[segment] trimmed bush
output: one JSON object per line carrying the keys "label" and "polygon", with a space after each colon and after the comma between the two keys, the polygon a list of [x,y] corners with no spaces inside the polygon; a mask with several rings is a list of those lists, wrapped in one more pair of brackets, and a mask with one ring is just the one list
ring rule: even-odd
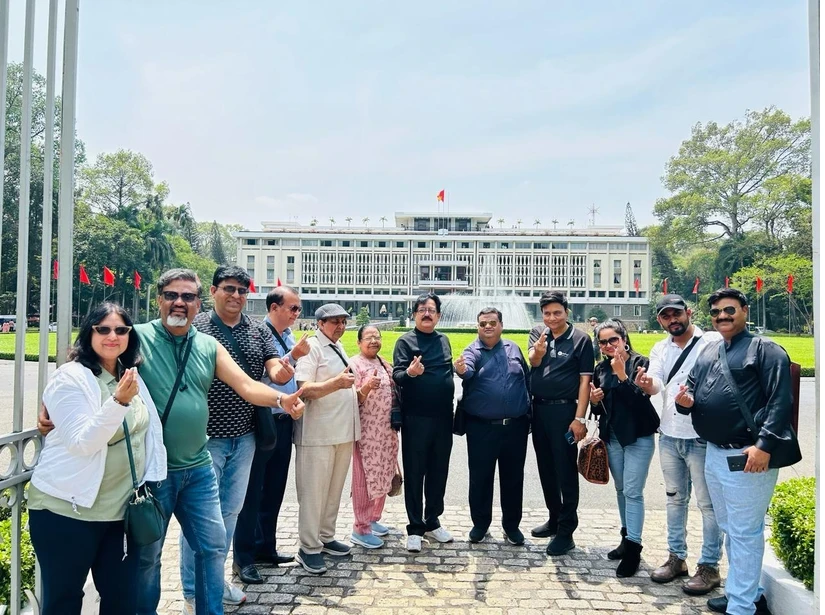
{"label": "trimmed bush", "polygon": [[[11,520],[7,519],[0,522],[0,604],[9,604],[11,592],[11,547],[12,543],[11,530]],[[21,594],[27,589],[34,591],[35,579],[35,556],[28,530],[24,529],[21,535]],[[21,523],[22,527],[26,529],[28,522],[28,512],[23,512]]]}
{"label": "trimmed bush", "polygon": [[815,545],[815,477],[800,477],[788,480],[777,486],[768,511],[772,521],[772,534],[770,540],[771,545],[788,572],[802,581],[807,589],[812,590],[814,577]]}

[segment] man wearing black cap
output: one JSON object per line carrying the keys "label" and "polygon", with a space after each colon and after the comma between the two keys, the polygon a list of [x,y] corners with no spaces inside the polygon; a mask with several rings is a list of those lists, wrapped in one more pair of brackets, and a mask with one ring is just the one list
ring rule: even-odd
{"label": "man wearing black cap", "polygon": [[316,309],[317,329],[315,337],[309,339],[309,353],[298,360],[295,369],[295,379],[302,390],[307,412],[295,424],[293,438],[296,448],[296,487],[299,506],[298,530],[300,547],[296,559],[309,573],[322,574],[327,570],[322,553],[335,557],[350,555],[350,547],[334,539],[335,530],[342,492],[352,456],[352,443],[360,438],[360,422],[354,375],[351,370],[343,345],[339,341],[345,331],[349,314],[340,305],[329,303]]}
{"label": "man wearing black cap", "polygon": [[662,296],[656,307],[658,322],[669,335],[655,344],[650,353],[650,364],[647,371],[641,370],[635,377],[636,385],[652,396],[661,391],[663,397],[659,444],[660,459],[666,490],[667,533],[669,554],[668,560],[649,574],[654,582],[666,583],[689,574],[687,564],[687,518],[692,486],[703,520],[703,543],[695,574],[683,585],[683,590],[690,595],[703,595],[718,587],[721,581],[718,566],[721,555],[722,539],[705,479],[706,442],[698,437],[689,417],[677,412],[674,397],[686,380],[703,347],[721,338],[717,332],[704,332],[690,322],[692,312],[682,297],[676,294]]}

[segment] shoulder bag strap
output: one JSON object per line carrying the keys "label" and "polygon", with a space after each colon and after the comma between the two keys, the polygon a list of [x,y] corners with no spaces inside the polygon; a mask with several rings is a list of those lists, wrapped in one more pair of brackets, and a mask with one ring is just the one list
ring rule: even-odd
{"label": "shoulder bag strap", "polygon": [[131,473],[133,485],[133,490],[138,491],[138,484],[132,450],[128,427],[126,419],[124,417],[123,424],[124,434],[125,438]]}
{"label": "shoulder bag strap", "polygon": [[178,372],[163,414],[161,418],[162,427],[164,428],[179,388],[191,351],[193,341],[193,337],[191,334],[188,338],[181,362],[178,367]]}
{"label": "shoulder bag strap", "polygon": [[339,357],[342,361],[345,367],[345,368],[350,366],[347,360],[343,354],[337,346],[336,344],[330,343],[329,346]]}
{"label": "shoulder bag strap", "polygon": [[720,345],[719,353],[720,365],[724,376],[735,398],[738,407],[751,433],[751,437],[756,441],[759,430],[751,413],[746,405],[739,389],[734,380],[729,367],[724,340]]}
{"label": "shoulder bag strap", "polygon": [[232,331],[217,315],[214,310],[210,312],[210,317],[214,325],[220,329],[234,351],[243,370],[248,376],[254,380],[259,380],[260,376],[256,379],[251,373],[251,368]]}
{"label": "shoulder bag strap", "polygon": [[[484,351],[479,351],[479,360],[478,365],[475,369],[475,376],[478,376],[482,368],[486,363]],[[465,392],[468,391],[472,383],[475,378],[468,380],[462,380],[462,387]],[[487,353],[490,356],[492,356],[493,352],[492,350]],[[506,349],[504,349],[505,354],[506,356]]]}
{"label": "shoulder bag strap", "polygon": [[285,354],[284,356],[289,353],[289,349],[285,341],[276,329],[267,318],[264,321],[265,323],[284,350]]}
{"label": "shoulder bag strap", "polygon": [[665,384],[666,387],[679,370],[699,340],[701,336],[694,336],[692,342],[683,350],[667,377]]}

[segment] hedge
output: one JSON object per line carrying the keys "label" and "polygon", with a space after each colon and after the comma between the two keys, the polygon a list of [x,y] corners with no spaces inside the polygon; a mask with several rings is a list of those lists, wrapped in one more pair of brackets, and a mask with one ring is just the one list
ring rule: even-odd
{"label": "hedge", "polygon": [[777,486],[768,511],[772,521],[771,545],[788,572],[802,581],[807,589],[812,590],[814,577],[815,547],[815,477],[800,477],[788,480]]}
{"label": "hedge", "polygon": [[[11,547],[12,543],[10,519],[5,519],[0,522],[0,604],[9,605],[11,593]],[[21,535],[21,603],[26,601],[24,591],[28,589],[33,591],[35,583],[35,556],[28,530],[24,529]],[[23,529],[28,527],[28,511],[23,511],[21,522]]]}

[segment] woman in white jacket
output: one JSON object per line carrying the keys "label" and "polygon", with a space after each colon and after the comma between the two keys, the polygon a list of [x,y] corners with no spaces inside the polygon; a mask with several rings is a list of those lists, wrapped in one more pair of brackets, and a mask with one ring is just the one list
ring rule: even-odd
{"label": "woman in white jacket", "polygon": [[29,524],[31,540],[41,568],[43,584],[42,614],[80,614],[84,585],[90,569],[100,598],[100,615],[135,614],[139,547],[126,538],[123,519],[133,488],[124,430],[127,425],[138,482],[155,483],[166,479],[166,456],[159,417],[155,406],[137,371],[141,358],[138,338],[132,329],[131,319],[122,307],[113,303],[103,303],[94,309],[84,321],[66,363],[54,372],[44,392],[43,399],[55,428],[48,435],[29,487]]}

